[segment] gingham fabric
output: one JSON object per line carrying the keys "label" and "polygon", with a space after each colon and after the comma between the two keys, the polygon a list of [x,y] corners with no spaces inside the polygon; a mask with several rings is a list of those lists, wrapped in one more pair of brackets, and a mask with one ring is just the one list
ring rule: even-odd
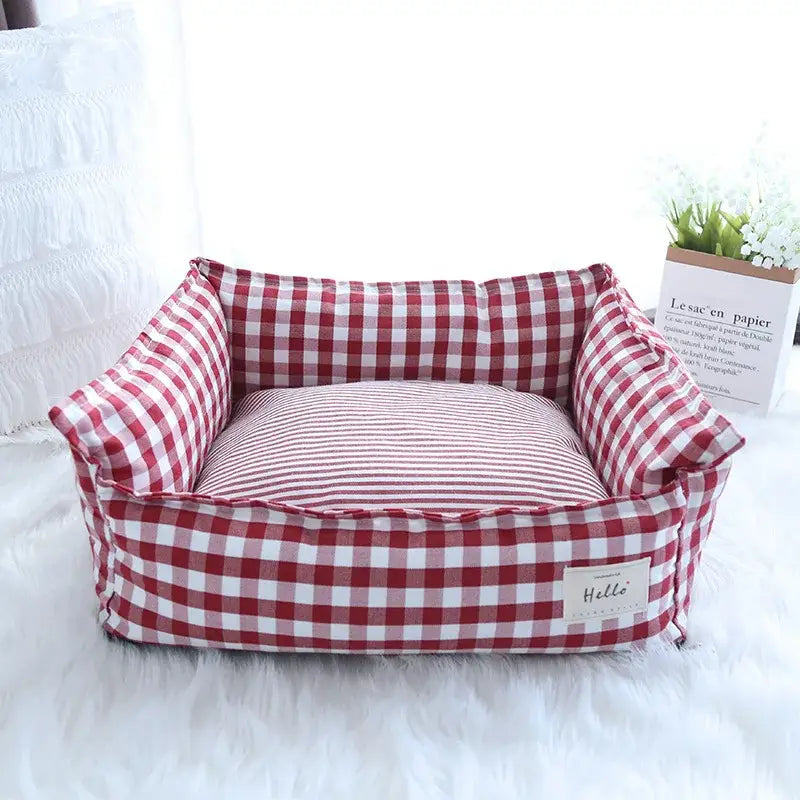
{"label": "gingham fabric", "polygon": [[116,552],[113,542],[113,532],[97,497],[97,466],[89,464],[76,448],[72,446],[71,451],[74,458],[78,491],[84,518],[89,534],[92,557],[96,593],[99,601],[99,612],[101,620],[107,617],[109,603],[114,593],[113,584],[114,560]]}
{"label": "gingham fabric", "polygon": [[[675,586],[679,531],[686,502],[679,483],[649,498],[607,500],[582,506],[445,515],[422,512],[311,512],[254,501],[227,501],[161,494],[136,497],[113,486],[97,487],[113,533],[113,595],[101,620],[109,631],[129,639],[152,643],[266,650],[403,653],[455,650],[561,653],[626,648],[634,641],[663,636],[677,640]],[[603,565],[650,557],[648,610],[604,620],[565,622],[562,617],[562,580],[564,566]]]}
{"label": "gingham fabric", "polygon": [[[252,300],[267,287],[261,278],[220,268],[238,302],[232,305],[194,270],[116,367],[51,411],[51,418],[70,441],[91,541],[102,623],[109,632],[138,642],[267,650],[403,653],[449,650],[561,653],[621,649],[654,637],[684,638],[693,577],[735,449],[742,441],[721,417],[713,414],[665,343],[644,322],[607,267],[545,279],[548,290],[581,287],[582,303],[596,290],[598,300],[570,316],[563,296],[541,307],[538,295],[529,299],[551,319],[565,319],[566,333],[554,332],[556,344],[542,344],[539,334],[519,334],[545,352],[555,370],[540,372],[553,397],[563,399],[561,348],[572,341],[572,398],[578,430],[606,483],[619,496],[570,506],[554,505],[534,509],[499,508],[459,513],[376,509],[317,511],[252,499],[230,500],[190,493],[209,447],[229,416],[232,374],[241,392],[270,375],[256,364],[259,352],[285,333],[281,326],[270,334]],[[606,619],[565,622],[562,579],[567,566],[610,565],[650,558],[647,610]],[[307,364],[320,384],[393,376],[392,346],[380,348],[383,373],[364,374],[365,335],[338,352],[319,376],[306,356],[315,339],[301,316],[289,313],[289,340],[276,361],[273,351],[263,353],[269,364],[285,366],[276,383],[295,381],[299,364]],[[510,374],[480,365],[483,383],[517,383],[525,369],[517,361]],[[452,379],[446,358],[425,376]],[[318,311],[336,343],[342,328],[329,325],[331,307]],[[279,279],[278,286],[303,284],[295,279]],[[478,365],[462,373],[477,381]],[[423,358],[409,368],[418,379]],[[332,370],[343,362],[351,371]]]}
{"label": "gingham fabric", "polygon": [[686,502],[686,514],[680,530],[675,582],[675,595],[676,613],[674,621],[685,639],[687,628],[687,619],[694,577],[700,562],[702,547],[710,532],[714,518],[718,501],[725,487],[730,470],[730,460],[728,459],[715,466],[695,471],[679,471],[678,475],[681,482]]}
{"label": "gingham fabric", "polygon": [[450,512],[509,506],[531,507],[582,502],[608,497],[565,410],[543,397],[486,384],[460,384],[436,381],[370,381],[321,386],[262,390],[244,397],[233,411],[228,425],[211,446],[194,492],[217,497],[272,500],[308,509],[405,508]]}
{"label": "gingham fabric", "polygon": [[269,275],[233,269],[213,261],[199,259],[194,262],[217,290],[230,332],[233,367],[232,380],[235,399],[260,389],[317,385],[364,380],[442,380],[465,383],[487,383],[541,395],[565,405],[569,396],[570,370],[599,287],[606,276],[600,264],[578,272],[547,273],[476,283],[465,281],[438,281],[395,283],[367,283]]}
{"label": "gingham fabric", "polygon": [[74,392],[64,403],[50,410],[50,419],[88,464],[97,466],[102,476],[141,491],[187,491],[193,486],[212,441],[227,420],[231,401],[229,356],[226,327],[215,292],[195,267],[117,363],[97,379]]}
{"label": "gingham fabric", "polygon": [[712,408],[679,359],[633,302],[612,272],[607,268],[607,280],[598,295],[584,339],[576,354],[572,390],[572,405],[576,423],[600,476],[613,493],[623,496],[656,490],[674,479],[678,469],[691,470],[721,463],[743,446],[744,440],[727,420]]}

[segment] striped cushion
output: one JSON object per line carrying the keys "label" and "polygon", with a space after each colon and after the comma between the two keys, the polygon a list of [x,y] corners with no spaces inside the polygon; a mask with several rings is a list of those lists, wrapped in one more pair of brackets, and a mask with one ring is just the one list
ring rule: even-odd
{"label": "striped cushion", "polygon": [[263,390],[247,395],[236,405],[228,425],[213,443],[195,487],[197,493],[227,498],[254,498],[319,510],[399,508],[454,512],[502,506],[530,507],[590,501],[608,497],[566,412],[546,398],[491,385],[416,381],[379,381]]}

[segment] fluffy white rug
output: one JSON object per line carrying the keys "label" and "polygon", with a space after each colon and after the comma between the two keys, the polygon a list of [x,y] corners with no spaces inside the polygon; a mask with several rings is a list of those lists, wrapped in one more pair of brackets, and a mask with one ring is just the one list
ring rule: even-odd
{"label": "fluffy white rug", "polygon": [[34,438],[0,447],[0,798],[404,798],[580,797],[603,798],[800,798],[800,352],[794,351],[790,390],[769,420],[734,417],[750,443],[738,457],[700,571],[687,646],[631,655],[568,657],[329,657],[242,655],[141,648],[108,641],[97,626],[87,536],[80,519],[69,459],[64,447]]}

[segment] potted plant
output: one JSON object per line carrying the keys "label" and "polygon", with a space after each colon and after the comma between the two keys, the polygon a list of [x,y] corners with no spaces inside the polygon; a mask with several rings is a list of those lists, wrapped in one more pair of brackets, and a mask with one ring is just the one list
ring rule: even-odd
{"label": "potted plant", "polygon": [[656,324],[672,347],[683,358],[695,378],[714,404],[726,409],[768,412],[780,398],[800,307],[800,214],[791,201],[787,187],[779,181],[756,180],[752,190],[723,194],[717,182],[705,186],[685,177],[683,190],[673,190],[666,204],[671,241],[667,252]]}

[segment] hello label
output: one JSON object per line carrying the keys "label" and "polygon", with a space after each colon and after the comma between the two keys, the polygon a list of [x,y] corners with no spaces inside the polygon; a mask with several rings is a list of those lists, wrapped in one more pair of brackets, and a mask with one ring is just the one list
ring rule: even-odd
{"label": "hello label", "polygon": [[649,592],[649,578],[651,559],[647,557],[634,561],[596,567],[565,567],[563,579],[563,619],[568,622],[614,617],[646,611]]}

